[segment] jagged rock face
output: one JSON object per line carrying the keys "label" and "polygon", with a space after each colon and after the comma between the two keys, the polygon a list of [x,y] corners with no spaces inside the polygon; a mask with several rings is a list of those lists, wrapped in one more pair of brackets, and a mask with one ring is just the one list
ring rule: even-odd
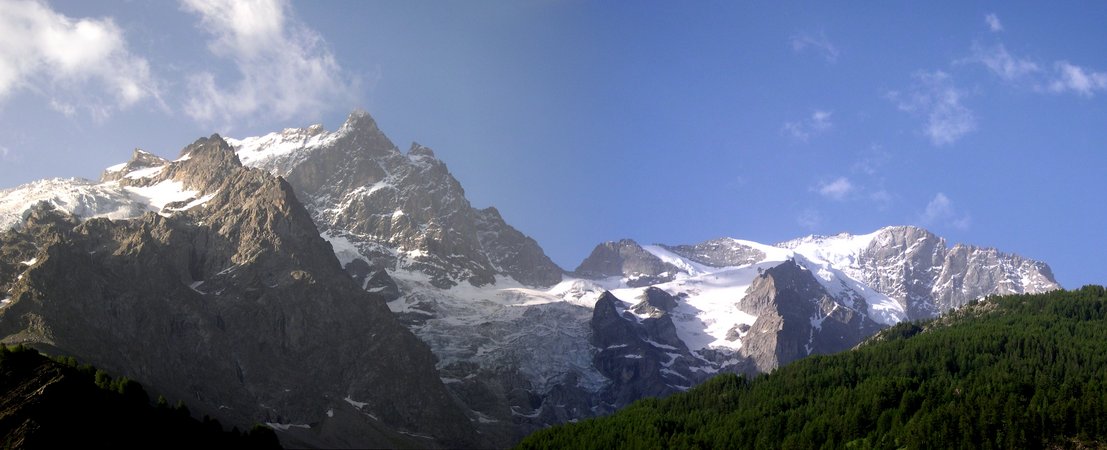
{"label": "jagged rock face", "polygon": [[950,309],[959,307],[970,301],[990,295],[1042,292],[1060,288],[1048,266],[1043,263],[989,249],[959,244],[949,249],[945,240],[923,229],[908,226],[884,228],[861,253],[854,276],[876,290],[902,302],[911,320],[933,317]]}
{"label": "jagged rock face", "polygon": [[860,263],[859,278],[874,289],[902,302],[911,318],[931,317],[941,311],[934,308],[930,300],[934,280],[944,260],[947,247],[945,240],[925,230],[912,227],[904,227],[885,230],[875,237],[870,245],[860,255]]}
{"label": "jagged rock face", "polygon": [[497,274],[509,276],[525,284],[536,286],[549,286],[561,281],[561,270],[546,256],[535,242],[505,223],[495,210],[476,211],[469,203],[461,186],[429,148],[414,143],[405,155],[380,131],[373,119],[363,112],[354,112],[338,132],[328,133],[316,127],[233,142],[247,165],[260,167],[287,178],[309,209],[322,232],[346,238],[371,260],[371,265],[422,272],[430,276],[435,286],[446,289],[462,281],[478,286],[493,284]]}
{"label": "jagged rock face", "polygon": [[493,267],[497,272],[509,275],[521,283],[532,286],[552,286],[562,280],[562,271],[546,256],[537,242],[508,225],[496,209],[491,207],[476,211],[478,238]]}
{"label": "jagged rock face", "polygon": [[813,278],[813,274],[793,261],[789,261],[765,271],[754,280],[741,304],[742,310],[758,317],[743,342],[740,353],[750,358],[759,372],[766,372],[810,354],[822,354],[835,352],[850,348],[880,329],[879,325],[867,317],[864,312],[867,305],[861,304],[848,305],[836,300]]}
{"label": "jagged rock face", "polygon": [[614,242],[607,242],[596,246],[592,252],[577,268],[574,272],[578,276],[595,279],[617,276],[626,278],[628,286],[639,287],[672,281],[680,269],[663,261],[653,254],[646,251],[635,241],[627,239]]}
{"label": "jagged rock face", "polygon": [[640,297],[641,301],[630,308],[634,313],[649,315],[658,315],[672,311],[677,305],[677,300],[674,296],[663,290],[652,286],[645,289],[643,293]]}
{"label": "jagged rock face", "polygon": [[104,171],[101,177],[101,182],[110,181],[118,181],[124,178],[124,174],[133,173],[138,170],[156,168],[163,166],[168,163],[165,159],[139,149],[135,149],[130,160],[125,164],[116,166]]}
{"label": "jagged rock face", "polygon": [[[399,277],[404,296],[389,306],[404,305],[404,309],[397,311],[397,317],[433,348],[440,361],[439,368],[446,385],[474,414],[473,420],[484,436],[490,437],[494,445],[504,447],[512,445],[528,433],[566,420],[592,416],[599,401],[595,394],[604,383],[603,377],[592,368],[593,347],[589,344],[591,308],[559,302],[522,306],[516,302],[526,299],[526,294],[512,291],[485,291],[469,287],[442,291]],[[472,297],[454,298],[468,292]]]}
{"label": "jagged rock face", "polygon": [[737,242],[733,239],[723,238],[708,241],[694,245],[661,246],[667,250],[701,264],[715,267],[738,266],[753,264],[765,258],[765,253]]}
{"label": "jagged rock face", "polygon": [[[186,399],[194,409],[243,428],[257,421],[310,426],[292,429],[292,443],[321,446],[479,445],[479,439],[436,375],[435,359],[426,346],[394,319],[382,299],[364,291],[346,274],[288,184],[262,171],[242,169],[232,149],[217,135],[188,146],[179,158],[148,178],[124,178],[129,183],[157,186],[178,183],[194,196],[130,221],[95,219],[80,222],[45,205],[33,209],[22,226],[0,235],[0,253],[26,259],[33,247],[36,253],[13,282],[8,257],[0,272],[12,299],[0,309],[0,334],[6,342],[32,342],[132,377],[173,398]],[[430,435],[432,441],[405,435],[402,431]]]}
{"label": "jagged rock face", "polygon": [[628,312],[621,312],[623,302],[606,291],[596,302],[591,322],[592,332],[591,342],[598,350],[594,357],[594,366],[611,381],[600,394],[606,412],[625,406],[640,398],[648,396],[663,396],[685,389],[704,379],[703,374],[698,375],[690,369],[688,362],[692,357],[687,348],[677,335],[671,317],[662,310],[655,309],[656,314],[640,320]]}
{"label": "jagged rock face", "polygon": [[[231,154],[218,136],[199,141],[171,162],[137,150],[131,161],[108,169],[99,184],[81,180],[48,180],[0,192],[0,230],[12,229],[0,241],[0,336],[93,355],[99,365],[124,371],[227,422],[260,420],[309,426],[288,428],[281,436],[295,445],[344,446],[511,445],[524,434],[549,425],[606,413],[645,395],[661,395],[686,388],[720,371],[762,373],[801,356],[847,349],[883,324],[932,315],[980,295],[1057,288],[1046,265],[988,250],[947,244],[924,230],[894,226],[866,236],[812,236],[772,246],[724,238],[693,245],[641,245],[629,240],[600,244],[568,279],[533,240],[506,224],[497,209],[472,209],[459,183],[430,149],[416,144],[402,154],[367,114],[356,111],[336,133],[316,126],[235,141]],[[80,220],[45,207],[26,209],[39,199],[80,217],[132,221]],[[287,185],[261,172],[241,169],[238,162],[287,178]],[[438,437],[436,443],[397,433],[396,429]],[[434,350],[436,361],[397,321]],[[452,409],[455,399],[464,405],[464,415]],[[471,426],[479,427],[482,442],[473,437]]]}
{"label": "jagged rock face", "polygon": [[936,309],[941,312],[962,306],[970,301],[992,295],[1000,295],[1047,291],[1060,288],[1055,280],[1049,265],[1014,255],[1005,254],[994,249],[960,245],[955,245],[947,254],[935,283],[934,300]]}

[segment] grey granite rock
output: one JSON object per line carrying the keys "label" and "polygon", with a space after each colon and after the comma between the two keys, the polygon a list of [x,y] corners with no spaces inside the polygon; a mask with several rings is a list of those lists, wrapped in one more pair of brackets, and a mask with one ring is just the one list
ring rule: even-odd
{"label": "grey granite rock", "polygon": [[903,303],[911,320],[929,318],[961,306],[970,301],[991,295],[1043,292],[1060,288],[1047,264],[987,248],[959,244],[950,248],[945,240],[924,229],[908,226],[883,228],[859,257],[858,278],[877,291]]}
{"label": "grey granite rock", "polygon": [[[462,187],[431,149],[415,143],[404,154],[386,137],[367,113],[356,110],[337,132],[331,133],[324,144],[303,148],[278,157],[259,159],[251,164],[287,178],[308,208],[321,231],[349,239],[370,259],[369,264],[392,270],[399,269],[419,271],[430,276],[435,286],[448,288],[462,281],[477,286],[494,284],[496,275],[509,276],[526,285],[545,287],[561,281],[562,270],[547,257],[536,242],[505,223],[496,209],[477,210],[471,206]],[[288,145],[325,133],[320,127],[286,130],[272,145]],[[265,152],[268,147],[240,149],[240,152]]]}
{"label": "grey granite rock", "polygon": [[628,286],[635,287],[641,287],[671,281],[680,270],[671,264],[662,261],[657,257],[643,249],[637,242],[629,239],[624,239],[616,242],[607,242],[596,246],[591,253],[577,268],[574,272],[577,276],[594,279],[618,276],[625,278]]}
{"label": "grey granite rock", "polygon": [[694,245],[662,246],[667,250],[701,264],[715,267],[736,266],[748,265],[764,259],[764,253],[756,249],[740,243],[733,239],[723,238],[708,241]]}

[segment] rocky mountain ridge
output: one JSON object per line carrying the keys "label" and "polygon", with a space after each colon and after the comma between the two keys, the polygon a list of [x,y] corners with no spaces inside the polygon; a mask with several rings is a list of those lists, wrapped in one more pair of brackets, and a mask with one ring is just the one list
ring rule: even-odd
{"label": "rocky mountain ridge", "polygon": [[[415,143],[402,155],[366,113],[355,112],[337,132],[327,132],[318,126],[232,141],[243,162],[288,177],[345,264],[384,272],[397,283],[398,296],[388,306],[437,353],[447,386],[478,414],[487,433],[510,433],[613,410],[638,396],[678,391],[721,371],[764,372],[802,356],[847,349],[884,326],[903,320],[927,317],[981,296],[1056,288],[1047,265],[990,250],[964,246],[947,247],[944,240],[915,227],[889,227],[867,235],[812,236],[773,246],[727,238],[691,245],[641,245],[631,240],[602,243],[571,274],[560,271],[533,241],[504,223],[497,213],[487,220],[464,199],[464,190],[430,149]],[[647,291],[669,295],[676,307],[660,308],[643,303]],[[973,276],[956,278],[956,270]],[[1025,275],[1011,284],[1012,274]]]}
{"label": "rocky mountain ridge", "polygon": [[471,446],[482,442],[436,374],[433,354],[418,339],[396,321],[380,296],[362,290],[341,268],[332,251],[286,182],[263,171],[243,168],[229,145],[217,135],[194,142],[174,162],[152,160],[151,155],[137,153],[131,162],[117,170],[125,174],[105,176],[104,189],[117,189],[127,194],[146,193],[147,206],[159,209],[125,221],[94,218],[82,221],[44,201],[25,211],[22,223],[0,236],[2,287],[9,296],[0,310],[0,334],[5,342],[34,344],[54,353],[69,354],[118,373],[124,373],[229,424],[270,423],[290,444],[316,446]]}
{"label": "rocky mountain ridge", "polygon": [[[176,222],[190,216],[195,228],[216,227],[221,239],[213,261],[242,260],[254,265],[249,277],[226,279],[224,264],[193,261],[169,294],[143,290],[143,295],[170,297],[204,295],[256,296],[255,290],[294,284],[281,274],[291,268],[314,275],[296,293],[307,297],[320,284],[342,286],[332,295],[377,298],[373,312],[287,310],[281,320],[309,317],[324,323],[334,314],[358,317],[388,313],[430,347],[435,360],[420,359],[418,372],[461,404],[462,422],[476,428],[484,441],[501,447],[540,427],[610,412],[638,398],[682,391],[720,372],[764,373],[803,356],[846,350],[886,325],[931,316],[986,295],[1041,291],[1058,288],[1047,265],[991,249],[954,245],[918,227],[889,227],[864,235],[811,236],[773,245],[727,238],[687,245],[643,245],[628,239],[601,244],[571,273],[552,263],[535,241],[507,224],[495,208],[474,209],[459,183],[430,149],[414,143],[404,154],[382,133],[368,113],[354,112],[336,132],[316,126],[227,141],[229,151],[207,155],[186,150],[175,162],[137,151],[131,161],[108,169],[99,183],[58,179],[2,192],[0,218],[16,224],[16,232],[120,226],[107,220],[62,218],[64,224],[49,228],[39,222],[50,215],[27,206],[40,200],[83,218],[131,219],[136,223],[153,222],[139,241],[154,239],[169,247],[197,245],[196,238],[167,242]],[[302,206],[251,213],[249,196],[225,194],[246,188],[219,184],[221,179],[261,177],[281,181],[283,197]],[[0,289],[13,289],[29,267],[37,266],[34,238],[3,240]],[[268,247],[293,249],[283,241],[273,244],[272,231],[237,232],[258,221],[277,231],[296,223],[297,241],[315,242],[311,251],[286,253],[280,263],[255,266]],[[273,422],[288,434],[324,429],[303,412]],[[381,417],[381,411],[358,396],[346,396],[333,413],[350,406],[363,417]],[[476,442],[461,428],[432,432],[442,442]],[[347,282],[321,281],[318,265],[345,271]],[[329,436],[357,436],[355,422],[344,420]],[[373,341],[366,333],[341,335],[353,342]],[[206,159],[203,170],[188,168],[190,159]],[[317,254],[322,239],[330,244],[328,257]],[[213,253],[207,240],[204,247],[189,253]],[[404,421],[399,429],[417,433]]]}
{"label": "rocky mountain ridge", "polygon": [[338,131],[328,133],[318,126],[301,129],[291,129],[261,137],[230,141],[245,165],[265,169],[288,180],[308,207],[321,230],[329,236],[350,242],[377,267],[386,265],[428,274],[434,287],[448,288],[462,282],[478,286],[493,284],[496,275],[509,276],[527,285],[548,287],[560,281],[562,270],[547,257],[535,241],[506,224],[494,208],[479,210],[470,205],[460,184],[429,148],[413,143],[405,155],[380,131],[369,114],[359,111],[352,114]]}

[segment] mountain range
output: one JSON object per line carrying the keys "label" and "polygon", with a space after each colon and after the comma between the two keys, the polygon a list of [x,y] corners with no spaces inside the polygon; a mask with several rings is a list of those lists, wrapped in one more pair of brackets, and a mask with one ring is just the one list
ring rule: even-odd
{"label": "mountain range", "polygon": [[901,323],[878,333],[850,351],[802,359],[759,378],[725,373],[692,389],[663,399],[643,399],[609,416],[553,427],[530,435],[517,447],[525,449],[744,448],[858,448],[871,449],[926,448],[1019,449],[1102,448],[1107,436],[1107,423],[1100,419],[1107,402],[1107,386],[1103,383],[1102,368],[1107,362],[1102,336],[1107,332],[1107,291],[1101,286],[1088,285],[1077,290],[990,297],[934,319]]}
{"label": "mountain range", "polygon": [[106,169],[99,181],[53,178],[0,192],[0,338],[88,361],[185,400],[225,423],[268,422],[286,443],[311,446],[507,446],[535,429],[612,412],[638,399],[684,391],[719,373],[763,374],[804,356],[848,350],[883,328],[902,322],[934,317],[982,297],[1059,289],[1047,264],[993,249],[950,243],[922,228],[895,225],[862,235],[809,236],[773,245],[729,238],[685,245],[643,244],[627,239],[601,243],[571,272],[556,266],[533,239],[507,224],[495,208],[473,208],[462,187],[432,150],[416,143],[401,153],[366,112],[357,111],[335,132],[316,125],[241,139],[213,136],[196,140],[171,161],[137,149],[129,161]]}

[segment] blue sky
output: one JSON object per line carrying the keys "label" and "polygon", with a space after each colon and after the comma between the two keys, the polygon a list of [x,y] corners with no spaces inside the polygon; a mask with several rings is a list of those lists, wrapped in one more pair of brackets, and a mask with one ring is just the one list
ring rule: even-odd
{"label": "blue sky", "polygon": [[50,176],[96,178],[103,167],[125,160],[135,146],[169,157],[198,137],[217,132],[237,138],[320,122],[335,130],[353,108],[364,108],[403,150],[413,141],[432,147],[462,183],[475,207],[496,206],[510,223],[537,240],[556,262],[572,270],[598,242],[628,237],[650,243],[692,243],[725,235],[770,243],[808,234],[867,233],[885,225],[919,224],[953,241],[993,247],[1048,262],[1065,287],[1107,283],[1107,207],[1107,2],[896,2],[856,3],[634,2],[521,1],[433,2],[411,1],[313,2],[185,0],[180,2],[0,2],[0,188]]}

